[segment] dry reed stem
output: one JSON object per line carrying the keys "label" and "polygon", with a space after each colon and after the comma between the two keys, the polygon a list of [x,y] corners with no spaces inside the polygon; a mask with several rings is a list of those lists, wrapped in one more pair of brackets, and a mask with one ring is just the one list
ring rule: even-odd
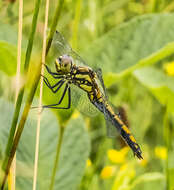
{"label": "dry reed stem", "polygon": [[[18,38],[17,61],[16,79],[16,84],[15,101],[15,105],[16,103],[20,87],[20,78],[21,62],[21,52],[22,36],[22,30],[23,14],[23,0],[19,0],[19,11],[18,28]],[[12,164],[9,174],[8,178],[8,182],[9,190],[15,190],[16,178],[16,154],[15,154]]]}
{"label": "dry reed stem", "polygon": [[[40,87],[40,94],[39,101],[38,116],[37,125],[36,138],[35,155],[34,173],[33,180],[33,190],[36,190],[37,174],[38,166],[38,162],[39,146],[40,129],[41,115],[41,111],[42,101],[43,85],[43,77],[42,78],[41,76]],[[41,73],[42,77],[44,74],[44,68],[46,53],[46,41],[47,37],[46,33],[48,21],[49,2],[49,0],[46,0],[45,15],[44,31],[43,34],[43,41],[42,58],[42,64]]]}

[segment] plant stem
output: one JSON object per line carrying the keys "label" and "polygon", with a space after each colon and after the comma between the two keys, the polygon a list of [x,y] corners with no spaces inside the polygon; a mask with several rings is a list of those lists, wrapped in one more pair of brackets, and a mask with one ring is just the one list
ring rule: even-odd
{"label": "plant stem", "polygon": [[[17,123],[19,116],[21,106],[23,98],[25,86],[25,84],[20,90],[18,95],[16,103],[15,110],[12,121],[10,132],[8,139],[8,140],[5,153],[5,158],[2,165],[2,167],[5,171],[7,164],[7,160],[9,156],[13,141],[14,136],[15,134]],[[34,14],[33,17],[32,22],[31,31],[27,47],[27,49],[25,57],[24,72],[24,77],[27,73],[31,56],[32,49],[33,45],[34,37],[36,30],[37,20],[39,12],[40,4],[41,0],[37,0],[35,4]]]}
{"label": "plant stem", "polygon": [[[1,190],[3,190],[5,185],[6,180],[12,161],[18,145],[24,126],[28,115],[33,98],[37,88],[38,83],[39,83],[41,71],[41,64],[40,62],[37,73],[33,82],[33,84],[26,101],[23,113],[22,114],[20,122],[19,122],[17,131],[13,141],[13,135],[12,138],[10,140],[9,147],[8,151],[9,155],[7,155],[5,161],[4,159],[5,165],[5,175],[1,186]],[[51,28],[47,43],[46,54],[47,55],[51,45],[54,33],[55,33],[61,10],[64,0],[60,0],[60,6],[58,2],[58,4],[56,10],[51,27]],[[15,108],[15,112],[12,124],[14,128],[14,125],[16,130],[16,126],[18,118],[24,91],[24,88],[22,88],[19,93],[17,101],[17,106],[15,107],[19,106],[19,110]],[[40,0],[37,0],[36,5],[38,5],[40,8]],[[26,54],[27,57],[31,54],[27,53]],[[35,18],[36,19],[37,18],[34,14],[33,19]],[[30,49],[26,52],[30,52],[31,48],[28,48]],[[13,122],[15,121],[16,123]],[[15,134],[15,129],[14,132]],[[18,111],[18,115],[17,113]]]}
{"label": "plant stem", "polygon": [[77,47],[77,41],[78,27],[80,19],[81,9],[81,0],[78,0],[76,4],[75,15],[75,17],[73,23],[73,30],[72,45],[73,49],[76,49]]}
{"label": "plant stem", "polygon": [[58,167],[60,155],[61,146],[62,144],[64,131],[64,127],[62,126],[60,126],[60,134],[58,139],[57,148],[55,160],[52,174],[50,186],[49,190],[53,190],[55,180],[56,172],[56,171]]}
{"label": "plant stem", "polygon": [[5,170],[5,176],[4,176],[1,188],[1,190],[3,190],[5,185],[6,179],[9,172],[10,167],[14,157],[19,141],[20,138],[28,115],[32,101],[37,87],[36,82],[37,84],[40,78],[41,64],[40,64],[38,68],[38,71],[35,77],[34,83],[29,94],[25,105],[24,110],[22,114],[20,122],[19,122],[15,137],[14,138],[12,146],[10,150],[10,156],[9,156]]}
{"label": "plant stem", "polygon": [[[17,100],[17,99],[20,88],[20,81],[21,65],[21,57],[22,41],[22,31],[23,15],[23,0],[19,0],[19,5],[18,12],[19,16],[18,27],[18,41],[17,58],[17,62],[16,79],[16,88],[15,101],[15,105]],[[12,173],[11,174],[8,179],[10,179],[11,183],[9,184],[8,182],[8,188],[11,189],[15,190],[16,182],[16,156],[15,154],[13,161],[10,172],[8,173]]]}
{"label": "plant stem", "polygon": [[64,0],[60,0],[60,1],[57,5],[56,10],[54,15],[53,20],[50,31],[47,42],[46,55],[47,55],[51,46],[52,40],[53,40],[53,36],[56,30],[57,24],[60,17],[61,11],[63,6]]}
{"label": "plant stem", "polygon": [[166,144],[167,152],[167,156],[165,164],[166,178],[166,189],[168,190],[170,186],[169,173],[169,150],[170,148],[171,134],[169,120],[169,113],[166,105],[166,108],[163,120],[164,130],[164,139]]}
{"label": "plant stem", "polygon": [[[42,77],[40,81],[40,88],[39,105],[38,113],[37,124],[36,136],[35,153],[34,169],[33,182],[33,190],[36,190],[37,181],[38,165],[39,149],[40,130],[41,121],[42,103],[43,86],[43,77]],[[41,75],[43,76],[44,74],[44,68],[45,60],[46,54],[45,56],[46,50],[46,42],[47,34],[46,34],[48,22],[49,5],[49,0],[46,0],[45,7],[45,20],[44,25],[43,40],[42,57],[42,62]]]}

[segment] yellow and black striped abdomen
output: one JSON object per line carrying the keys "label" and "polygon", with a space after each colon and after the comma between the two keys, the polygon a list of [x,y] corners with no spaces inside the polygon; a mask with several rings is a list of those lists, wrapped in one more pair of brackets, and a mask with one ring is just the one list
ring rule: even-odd
{"label": "yellow and black striped abdomen", "polygon": [[142,152],[134,137],[131,133],[127,126],[124,123],[121,119],[119,115],[114,113],[112,109],[108,104],[106,108],[108,111],[108,115],[110,116],[110,120],[115,127],[117,128],[120,133],[121,136],[124,140],[129,146],[137,157],[140,159],[142,159]]}
{"label": "yellow and black striped abdomen", "polygon": [[104,113],[105,117],[116,127],[121,136],[128,145],[132,150],[136,156],[140,159],[142,159],[142,152],[140,148],[135,139],[128,128],[121,119],[119,115],[114,113],[113,109],[106,103],[106,101],[98,101],[95,103],[93,103],[100,111]]}

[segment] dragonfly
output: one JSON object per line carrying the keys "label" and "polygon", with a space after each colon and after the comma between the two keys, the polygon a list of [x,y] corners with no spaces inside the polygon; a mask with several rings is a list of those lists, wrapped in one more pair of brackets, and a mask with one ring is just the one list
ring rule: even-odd
{"label": "dragonfly", "polygon": [[[57,30],[53,40],[53,46],[55,46],[55,52],[58,52],[59,56],[55,58],[54,64],[56,69],[54,71],[45,64],[46,71],[57,81],[53,86],[46,76],[42,76],[45,84],[53,93],[57,93],[61,89],[63,88],[62,93],[58,102],[54,104],[48,105],[43,105],[42,108],[65,109],[70,109],[71,107],[73,86],[75,86],[86,94],[89,101],[91,105],[92,105],[103,114],[104,114],[105,120],[109,123],[108,127],[108,131],[109,136],[115,136],[117,131],[123,139],[132,150],[135,156],[136,156],[140,159],[143,159],[141,150],[134,137],[126,125],[121,118],[119,114],[115,113],[114,110],[110,104],[107,97],[106,92],[105,86],[103,81],[101,69],[99,69],[96,71],[89,67],[81,57],[73,50],[69,44],[61,34]],[[68,104],[65,106],[60,106],[67,93],[68,99]]]}

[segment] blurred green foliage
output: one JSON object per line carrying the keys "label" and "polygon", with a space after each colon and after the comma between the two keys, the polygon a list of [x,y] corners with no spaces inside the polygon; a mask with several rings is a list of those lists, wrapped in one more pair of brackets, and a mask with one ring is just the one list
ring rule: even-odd
{"label": "blurred green foliage", "polygon": [[[122,150],[122,144],[119,138],[111,139],[106,138],[105,123],[102,114],[89,118],[82,114],[78,115],[74,110],[62,111],[54,111],[54,115],[49,111],[43,111],[43,122],[41,130],[41,141],[39,160],[38,188],[47,189],[51,174],[56,146],[58,125],[66,126],[60,161],[60,167],[57,171],[55,187],[62,190],[73,189],[89,190],[109,189],[113,190],[144,189],[173,189],[174,165],[172,159],[174,155],[173,147],[174,125],[174,86],[174,78],[164,68],[166,63],[170,64],[173,60],[173,45],[169,43],[174,41],[174,27],[173,23],[174,17],[174,4],[172,0],[90,0],[86,1],[80,0],[66,0],[61,13],[60,21],[57,28],[66,38],[89,65],[94,68],[98,67],[102,68],[110,102],[117,107],[122,106],[126,113],[131,130],[142,148],[144,160],[139,163],[130,151],[124,155],[124,160],[119,164],[116,159],[110,159],[108,151],[113,149]],[[1,109],[0,142],[0,163],[3,155],[13,110],[12,106],[7,101],[7,93],[11,103],[14,99],[14,78],[16,71],[16,57],[18,13],[18,2],[4,1],[0,1],[0,68],[1,72],[0,79],[0,93],[3,98],[0,103]],[[32,171],[34,159],[35,125],[33,121],[37,114],[32,112],[24,131],[17,154],[17,189],[31,189],[32,181]],[[28,88],[32,83],[36,62],[40,61],[42,42],[42,38],[44,15],[44,2],[43,0],[32,55],[32,64],[27,84]],[[24,0],[23,38],[23,52],[25,52],[30,29],[34,2]],[[44,88],[44,103],[54,103],[59,95],[53,96],[45,86]],[[49,25],[52,19],[56,1],[52,0],[50,4]],[[89,153],[89,138],[91,142],[91,150]],[[88,157],[88,163],[85,170],[85,163]],[[37,96],[33,104],[37,105]],[[84,128],[88,129],[88,134]]]}

